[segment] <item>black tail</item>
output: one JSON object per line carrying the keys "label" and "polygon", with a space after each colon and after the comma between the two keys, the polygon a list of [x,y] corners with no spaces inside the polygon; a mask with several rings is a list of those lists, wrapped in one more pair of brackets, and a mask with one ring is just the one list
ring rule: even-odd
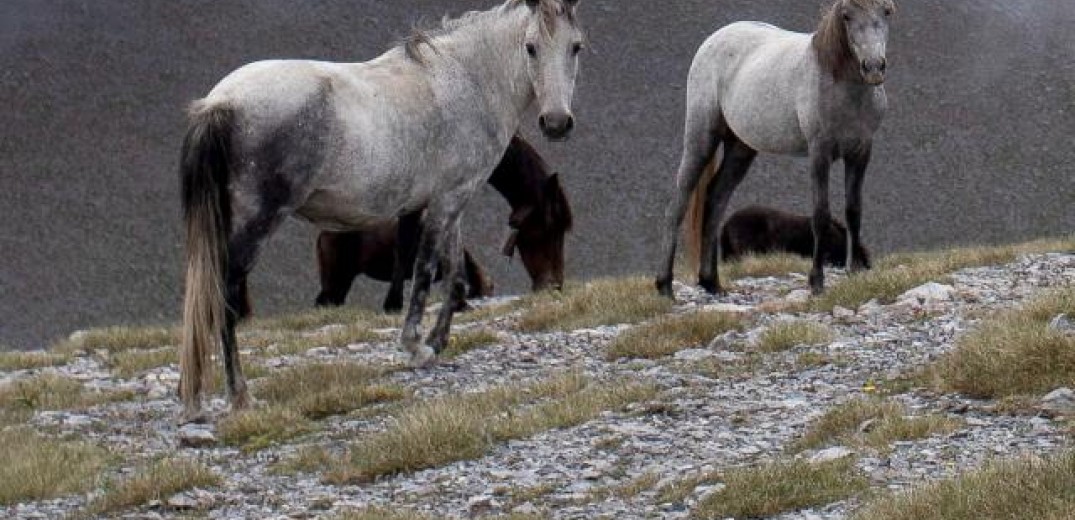
{"label": "black tail", "polygon": [[186,235],[186,283],[180,364],[180,393],[188,412],[197,409],[211,353],[216,350],[225,321],[224,277],[227,267],[227,245],[231,216],[228,188],[234,116],[229,107],[200,104],[192,108],[189,127],[183,143],[180,162],[180,176],[183,212]]}

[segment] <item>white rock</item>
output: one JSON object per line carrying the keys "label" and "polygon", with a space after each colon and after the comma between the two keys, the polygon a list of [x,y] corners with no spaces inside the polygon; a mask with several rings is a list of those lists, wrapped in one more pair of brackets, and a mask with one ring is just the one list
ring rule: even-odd
{"label": "white rock", "polygon": [[1070,388],[1064,387],[1052,391],[1042,397],[1041,402],[1042,408],[1057,415],[1070,415],[1075,414],[1075,392]]}
{"label": "white rock", "polygon": [[834,306],[832,313],[833,317],[839,319],[845,319],[854,317],[856,315],[855,311],[839,306]]}
{"label": "white rock", "polygon": [[697,361],[713,357],[716,355],[713,351],[706,349],[687,349],[675,353],[674,357],[676,360],[689,361]]}
{"label": "white rock", "polygon": [[1075,322],[1066,314],[1059,314],[1052,319],[1048,325],[1049,329],[1065,333],[1075,333]]}
{"label": "white rock", "polygon": [[897,303],[907,304],[930,305],[953,300],[955,293],[955,288],[950,285],[942,284],[935,282],[930,282],[906,291],[897,298]]}
{"label": "white rock", "polygon": [[749,313],[753,311],[755,307],[748,305],[742,305],[727,303],[717,303],[703,306],[701,310],[708,311],[713,311],[735,313]]}
{"label": "white rock", "polygon": [[840,446],[836,446],[819,451],[809,458],[809,462],[813,464],[818,464],[842,459],[855,455],[854,451],[846,447]]}
{"label": "white rock", "polygon": [[213,432],[206,425],[194,424],[187,424],[180,428],[177,434],[178,443],[181,447],[200,448],[215,445],[217,441]]}

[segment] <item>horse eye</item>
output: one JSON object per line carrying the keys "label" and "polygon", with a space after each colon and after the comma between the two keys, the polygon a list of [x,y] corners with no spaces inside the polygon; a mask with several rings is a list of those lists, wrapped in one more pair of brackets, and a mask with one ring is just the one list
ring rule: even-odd
{"label": "horse eye", "polygon": [[850,22],[851,20],[851,15],[848,13],[844,13],[843,16],[844,21],[846,22]]}
{"label": "horse eye", "polygon": [[889,16],[892,14],[892,9],[888,8],[887,7],[884,11],[884,16],[888,17]]}
{"label": "horse eye", "polygon": [[578,55],[581,51],[583,47],[584,46],[580,43],[574,43],[572,47],[572,54],[574,55]]}
{"label": "horse eye", "polygon": [[527,43],[525,47],[527,52],[529,56],[534,57],[536,57],[537,53],[537,50],[535,45],[531,43]]}

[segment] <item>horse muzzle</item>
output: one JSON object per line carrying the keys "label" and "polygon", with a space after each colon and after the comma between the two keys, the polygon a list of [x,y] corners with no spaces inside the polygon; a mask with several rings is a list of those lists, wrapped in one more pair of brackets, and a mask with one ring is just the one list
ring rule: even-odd
{"label": "horse muzzle", "polygon": [[884,81],[887,68],[887,60],[883,57],[879,58],[862,60],[861,64],[861,72],[863,79],[867,84],[874,85],[881,85]]}
{"label": "horse muzzle", "polygon": [[546,137],[551,140],[558,141],[567,139],[574,127],[575,123],[573,115],[567,112],[560,112],[558,113],[548,113],[540,115],[538,123],[540,128]]}

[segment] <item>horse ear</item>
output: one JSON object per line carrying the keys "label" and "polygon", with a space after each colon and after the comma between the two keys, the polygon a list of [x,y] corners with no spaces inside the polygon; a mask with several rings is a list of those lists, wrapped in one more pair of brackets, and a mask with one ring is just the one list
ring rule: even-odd
{"label": "horse ear", "polygon": [[541,2],[541,0],[526,0],[526,4],[529,8],[534,9],[538,7]]}
{"label": "horse ear", "polygon": [[544,186],[547,194],[555,194],[562,190],[561,185],[559,178],[559,173],[557,172],[548,177],[545,181]]}
{"label": "horse ear", "polygon": [[508,226],[514,229],[519,229],[522,225],[529,217],[534,210],[533,206],[528,205],[515,209],[510,216]]}

